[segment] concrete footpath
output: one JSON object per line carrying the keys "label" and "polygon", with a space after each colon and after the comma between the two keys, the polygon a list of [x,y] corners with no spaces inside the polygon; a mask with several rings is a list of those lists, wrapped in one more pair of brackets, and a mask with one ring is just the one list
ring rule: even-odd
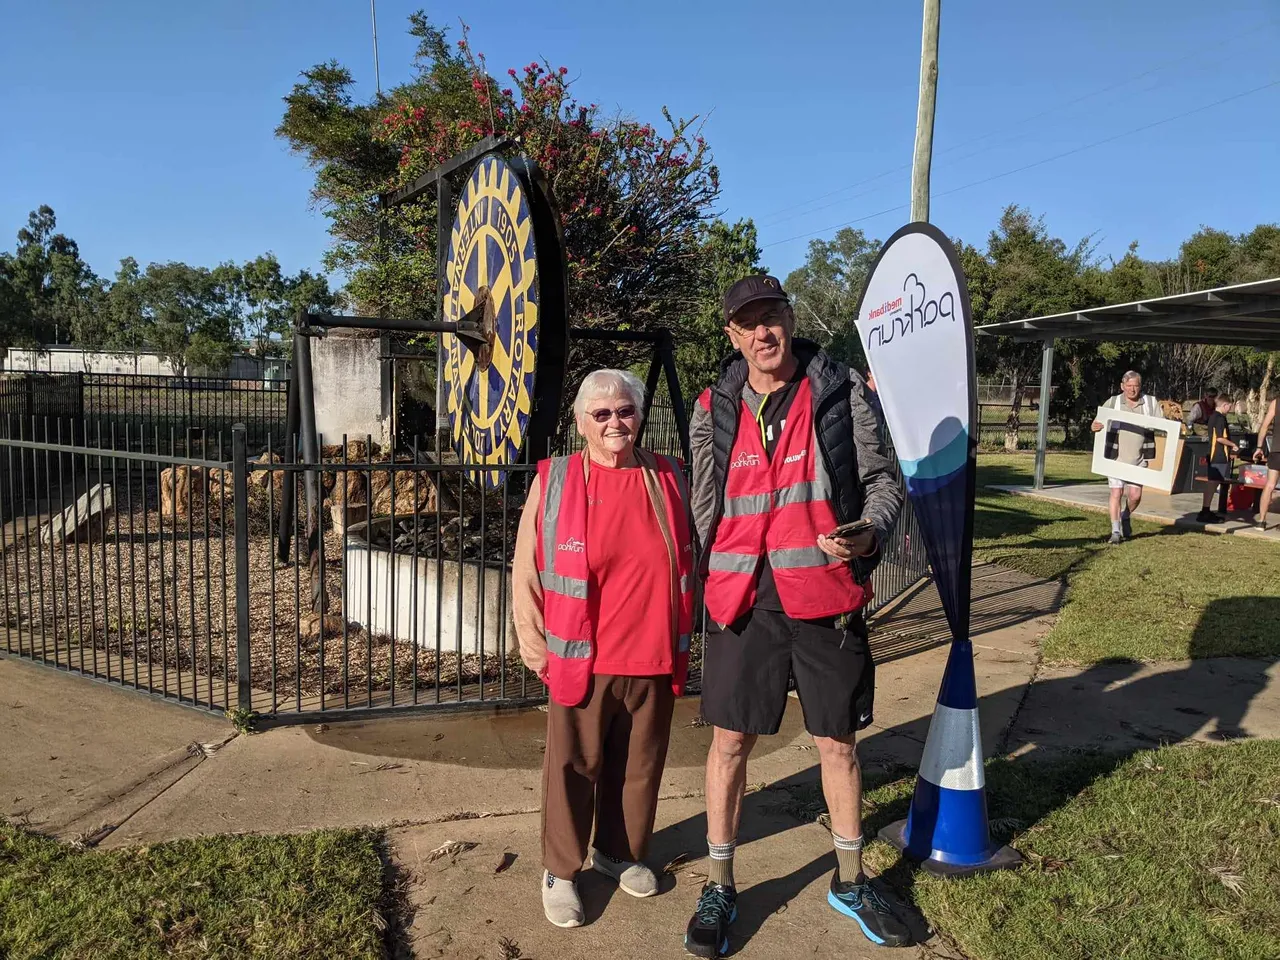
{"label": "concrete footpath", "polygon": [[[526,956],[590,957],[681,956],[680,935],[701,882],[697,859],[671,871],[661,897],[636,902],[594,874],[583,879],[589,925],[560,932],[543,920],[538,897],[540,768],[546,716],[537,711],[501,716],[413,717],[280,728],[238,737],[225,721],[12,659],[0,660],[0,811],[41,831],[115,847],[207,833],[300,831],[321,827],[386,825],[412,914],[408,934],[417,957],[502,957],[500,940],[514,940]],[[1233,659],[1147,665],[1107,664],[1084,669],[1040,668],[1037,639],[1049,630],[1062,588],[988,565],[974,569],[974,643],[985,753],[1027,756],[1068,748],[1141,749],[1162,742],[1247,736],[1280,737],[1280,664]],[[816,755],[792,700],[779,735],[761,741],[749,767],[751,790],[738,860],[744,920],[737,925],[734,944],[743,956],[871,956],[878,953],[825,905],[825,887],[834,864],[826,829],[797,816],[792,798],[817,780]],[[876,721],[859,745],[867,772],[913,771],[919,760],[947,653],[947,635],[932,588],[923,586],[878,619]],[[704,851],[703,766],[711,731],[699,723],[696,698],[678,703],[651,861],[659,867],[685,852],[699,858]],[[452,842],[475,845],[462,852],[433,858],[431,853]],[[929,955],[946,956],[935,940]]]}

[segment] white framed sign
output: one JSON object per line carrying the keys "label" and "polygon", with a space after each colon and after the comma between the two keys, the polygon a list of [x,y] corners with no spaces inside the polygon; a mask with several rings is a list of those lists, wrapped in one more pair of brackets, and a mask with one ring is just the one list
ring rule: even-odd
{"label": "white framed sign", "polygon": [[[1167,493],[1171,491],[1179,457],[1183,425],[1181,421],[1149,416],[1103,405],[1098,408],[1095,419],[1105,426],[1095,434],[1092,467],[1092,473]],[[1107,435],[1113,423],[1124,423],[1158,434],[1164,434],[1167,438],[1163,446],[1163,455],[1159,464],[1142,466],[1123,463],[1105,456]]]}

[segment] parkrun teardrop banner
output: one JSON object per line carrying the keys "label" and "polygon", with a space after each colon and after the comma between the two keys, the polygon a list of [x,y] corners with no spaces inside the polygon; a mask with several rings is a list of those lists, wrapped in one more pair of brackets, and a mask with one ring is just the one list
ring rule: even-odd
{"label": "parkrun teardrop banner", "polygon": [[857,327],[868,361],[951,634],[952,644],[923,755],[909,817],[881,830],[881,835],[931,872],[955,875],[1015,865],[1021,860],[1011,848],[992,845],[988,827],[980,731],[969,624],[977,428],[974,348],[969,295],[953,243],[929,223],[912,223],[898,230],[885,245],[873,267],[858,308]]}

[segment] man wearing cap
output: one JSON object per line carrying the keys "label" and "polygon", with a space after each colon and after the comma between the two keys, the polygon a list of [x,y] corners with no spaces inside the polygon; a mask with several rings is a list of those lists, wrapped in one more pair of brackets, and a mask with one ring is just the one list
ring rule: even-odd
{"label": "man wearing cap", "polygon": [[[725,330],[737,352],[723,362],[719,381],[701,395],[692,416],[692,508],[702,550],[700,562],[708,619],[703,656],[702,716],[715,727],[706,772],[709,874],[686,932],[685,948],[696,957],[719,957],[728,950],[728,929],[738,913],[733,859],[746,781],[746,762],[758,736],[778,733],[793,678],[806,726],[817,748],[838,863],[827,898],[834,910],[854,919],[870,941],[899,946],[908,943],[908,930],[862,872],[861,781],[855,749],[855,732],[871,723],[874,675],[862,610],[871,598],[870,574],[900,509],[901,493],[882,441],[881,426],[862,379],[807,340],[793,338],[795,320],[788,295],[775,277],[753,276],[733,284],[724,299]],[[837,526],[866,519],[866,529],[833,537]]]}

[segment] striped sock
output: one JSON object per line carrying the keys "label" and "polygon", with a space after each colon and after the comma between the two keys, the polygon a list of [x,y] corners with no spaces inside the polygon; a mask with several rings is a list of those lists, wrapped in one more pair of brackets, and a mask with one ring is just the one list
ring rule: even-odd
{"label": "striped sock", "polygon": [[722,886],[735,887],[734,879],[733,866],[736,844],[736,838],[724,844],[715,844],[708,841],[709,862],[708,871],[708,881]]}
{"label": "striped sock", "polygon": [[861,851],[863,847],[863,836],[861,835],[854,839],[846,839],[832,832],[832,835],[838,862],[839,877],[842,882],[861,882],[862,873],[861,866]]}

